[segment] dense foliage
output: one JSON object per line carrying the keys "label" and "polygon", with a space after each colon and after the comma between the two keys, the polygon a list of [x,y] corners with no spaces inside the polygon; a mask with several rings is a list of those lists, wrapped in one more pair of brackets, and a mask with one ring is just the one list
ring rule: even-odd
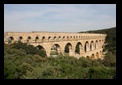
{"label": "dense foliage", "polygon": [[[4,78],[7,79],[116,79],[116,53],[113,53],[112,51],[117,49],[110,49],[112,48],[114,47],[116,48],[116,47],[113,42],[115,42],[116,39],[111,41],[111,38],[112,40],[115,33],[113,31],[113,33],[110,38],[109,34],[107,39],[110,39],[105,42],[109,43],[106,48],[106,49],[108,48],[109,50],[109,51],[105,56],[103,60],[91,60],[90,58],[86,58],[82,57],[79,59],[73,58],[75,57],[63,56],[59,56],[55,58],[53,57],[46,57],[45,51],[42,50],[42,51],[31,45],[28,45],[24,43],[18,42],[20,43],[8,44],[4,44]],[[112,30],[107,32],[111,32],[110,35],[112,32]],[[110,45],[114,45],[112,47],[110,46]],[[109,48],[109,46],[111,47]]]}

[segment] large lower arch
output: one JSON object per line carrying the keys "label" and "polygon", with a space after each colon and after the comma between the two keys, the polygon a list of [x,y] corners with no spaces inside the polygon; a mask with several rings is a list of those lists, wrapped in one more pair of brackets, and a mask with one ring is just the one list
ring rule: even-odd
{"label": "large lower arch", "polygon": [[81,50],[82,50],[82,46],[81,42],[78,42],[75,47],[75,52],[79,54],[80,54]]}
{"label": "large lower arch", "polygon": [[72,49],[72,44],[71,43],[67,43],[65,46],[64,51],[65,55],[70,55],[70,53]]}
{"label": "large lower arch", "polygon": [[50,54],[52,56],[56,56],[56,57],[60,55],[61,53],[61,48],[59,44],[56,44],[52,45],[52,46],[50,50],[51,51]]}
{"label": "large lower arch", "polygon": [[94,43],[95,42],[91,41],[90,46],[90,51],[93,51],[94,49]]}
{"label": "large lower arch", "polygon": [[9,37],[8,39],[8,43],[13,43],[14,42],[14,38],[13,37]]}
{"label": "large lower arch", "polygon": [[40,54],[42,57],[46,57],[47,56],[46,51],[43,46],[39,45],[37,46],[36,46],[38,50],[40,50],[39,56]]}
{"label": "large lower arch", "polygon": [[89,43],[90,42],[86,41],[84,47],[84,51],[87,52],[89,51]]}

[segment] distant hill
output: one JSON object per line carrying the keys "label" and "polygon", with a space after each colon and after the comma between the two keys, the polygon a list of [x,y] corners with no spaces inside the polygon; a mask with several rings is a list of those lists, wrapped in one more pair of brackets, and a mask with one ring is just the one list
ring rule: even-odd
{"label": "distant hill", "polygon": [[105,43],[107,43],[107,46],[106,44],[105,49],[108,49],[109,52],[110,50],[113,54],[113,52],[116,53],[116,27],[112,27],[112,28],[103,29],[99,30],[93,30],[82,32],[79,33],[98,33],[107,34],[106,41]]}

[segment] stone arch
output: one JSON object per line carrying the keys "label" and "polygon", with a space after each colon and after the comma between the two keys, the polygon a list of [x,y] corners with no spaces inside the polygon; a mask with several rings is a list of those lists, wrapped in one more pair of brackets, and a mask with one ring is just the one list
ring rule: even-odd
{"label": "stone arch", "polygon": [[101,48],[102,43],[100,39],[99,41],[99,45]]}
{"label": "stone arch", "polygon": [[58,40],[61,40],[63,38],[60,36],[58,36]]}
{"label": "stone arch", "polygon": [[8,43],[13,43],[14,42],[14,38],[12,36],[8,38]]}
{"label": "stone arch", "polygon": [[87,52],[89,51],[89,43],[90,42],[86,41],[84,47],[84,51]]}
{"label": "stone arch", "polygon": [[22,42],[23,37],[21,35],[18,39],[18,41],[21,41]]}
{"label": "stone arch", "polygon": [[95,42],[95,49],[99,48],[98,41],[97,39]]}
{"label": "stone arch", "polygon": [[87,54],[86,58],[90,58]]}
{"label": "stone arch", "polygon": [[95,42],[91,41],[90,46],[90,51],[93,51],[94,49],[94,43]]}
{"label": "stone arch", "polygon": [[92,53],[91,58],[94,59],[95,57],[94,53],[93,55]]}
{"label": "stone arch", "polygon": [[27,42],[30,42],[31,41],[31,37],[29,35],[27,38]]}
{"label": "stone arch", "polygon": [[72,44],[68,42],[65,46],[64,51],[65,54],[68,55],[69,55],[72,49]]}
{"label": "stone arch", "polygon": [[45,36],[42,37],[42,42],[46,41],[45,40]]}
{"label": "stone arch", "polygon": [[102,38],[101,47],[102,47],[104,43],[104,40]]}
{"label": "stone arch", "polygon": [[56,36],[54,36],[54,40],[56,40]]}
{"label": "stone arch", "polygon": [[100,55],[102,55],[102,51],[100,51]]}
{"label": "stone arch", "polygon": [[69,37],[70,36],[67,36],[67,40]]}
{"label": "stone arch", "polygon": [[37,35],[35,38],[35,42],[39,42],[39,37]]}
{"label": "stone arch", "polygon": [[50,50],[50,52],[51,50],[50,55],[52,55],[55,56],[53,55],[57,56],[61,54],[61,46],[58,44],[53,44]]}
{"label": "stone arch", "polygon": [[99,57],[99,53],[97,51],[96,56],[97,60]]}
{"label": "stone arch", "polygon": [[43,56],[41,57],[46,57],[47,55],[46,50],[42,45],[38,45],[35,47],[38,47],[36,48],[42,52],[40,54]]}
{"label": "stone arch", "polygon": [[63,35],[62,40],[65,40],[65,36],[64,37]]}
{"label": "stone arch", "polygon": [[60,39],[61,37],[62,36],[57,37]]}
{"label": "stone arch", "polygon": [[69,40],[69,38],[71,37],[67,36],[67,40]]}
{"label": "stone arch", "polygon": [[72,37],[75,39],[75,36]]}
{"label": "stone arch", "polygon": [[75,52],[79,54],[80,54],[81,50],[82,50],[82,46],[81,42],[77,42],[76,46],[75,47]]}
{"label": "stone arch", "polygon": [[48,39],[48,41],[51,40],[51,36],[49,36]]}

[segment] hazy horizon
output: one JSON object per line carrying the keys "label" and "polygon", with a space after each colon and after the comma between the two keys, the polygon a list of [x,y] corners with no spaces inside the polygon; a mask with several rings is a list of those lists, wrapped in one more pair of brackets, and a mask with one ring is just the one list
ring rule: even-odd
{"label": "hazy horizon", "polygon": [[[86,30],[86,31],[104,30],[104,29],[114,28],[114,27],[104,28],[104,29]],[[6,31],[6,32],[25,32],[25,31]],[[37,32],[56,32],[56,31],[37,31]],[[35,32],[35,31],[27,31],[27,32]],[[64,31],[57,31],[58,32],[60,33],[60,32],[64,32]],[[85,32],[85,31],[79,31],[79,32]],[[5,33],[5,30],[4,33]],[[116,27],[115,27],[116,28]],[[71,33],[72,33],[72,32]]]}

